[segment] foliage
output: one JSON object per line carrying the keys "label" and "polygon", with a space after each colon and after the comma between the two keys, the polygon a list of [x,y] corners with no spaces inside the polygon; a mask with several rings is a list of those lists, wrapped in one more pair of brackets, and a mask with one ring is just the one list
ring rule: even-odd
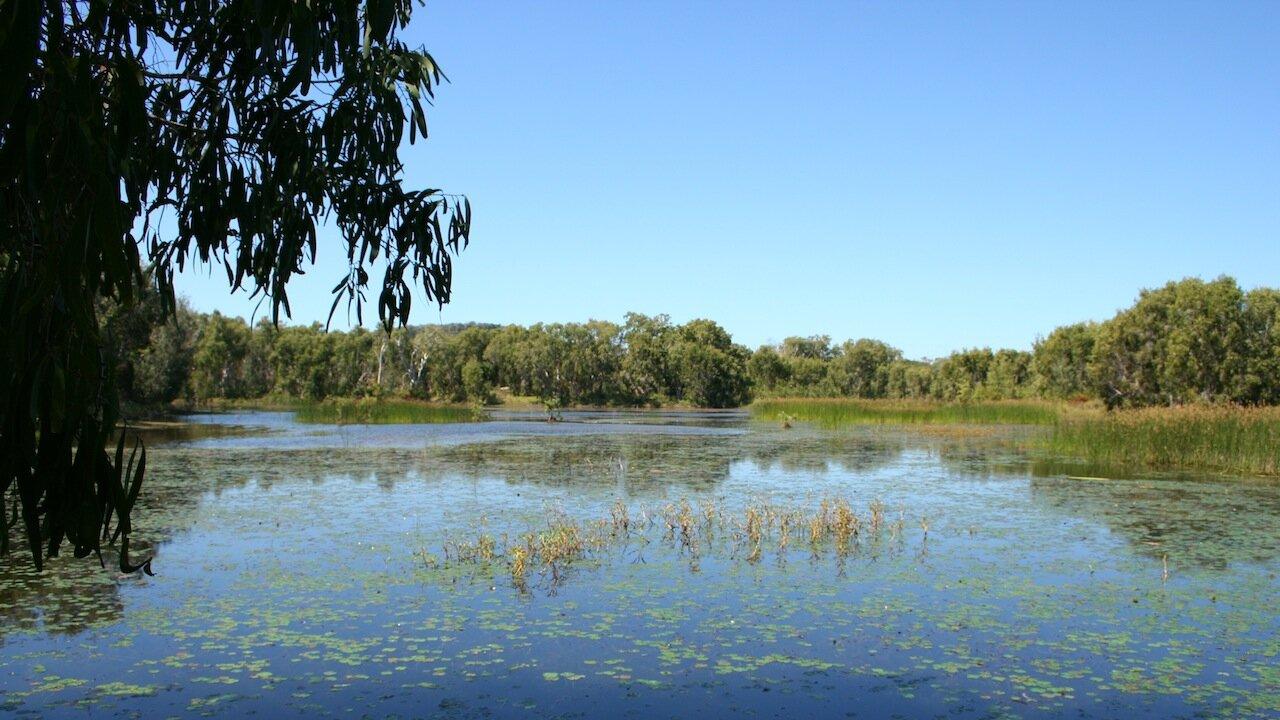
{"label": "foliage", "polygon": [[1134,305],[1102,323],[1079,323],[1058,328],[1036,342],[1032,353],[1010,349],[970,348],[933,361],[905,360],[897,349],[873,340],[861,340],[832,347],[826,337],[786,338],[780,345],[760,347],[747,363],[755,393],[762,396],[924,399],[960,403],[1023,398],[1101,400],[1109,407],[1138,407],[1195,403],[1280,404],[1280,292],[1266,287],[1244,292],[1230,277],[1210,281],[1191,278],[1142,292]]}
{"label": "foliage", "polygon": [[1274,295],[1270,290],[1245,294],[1232,279],[1223,277],[1209,283],[1193,278],[1142,292],[1136,304],[1100,326],[1089,370],[1105,402],[1111,407],[1131,407],[1192,402],[1258,402],[1268,395],[1277,380],[1248,379],[1250,368],[1266,368],[1268,348],[1274,341],[1274,330],[1266,316],[1273,313]]}
{"label": "foliage", "polygon": [[748,350],[733,343],[729,333],[711,320],[698,319],[677,328],[669,353],[672,370],[675,380],[671,397],[681,398],[697,406],[720,408],[740,406],[750,399],[750,388],[747,374]]}
{"label": "foliage", "polygon": [[868,398],[883,398],[889,395],[890,366],[903,357],[901,351],[883,342],[869,339],[862,339],[844,343],[839,352],[832,360],[831,374],[834,386],[842,396]]}
{"label": "foliage", "polygon": [[[707,408],[742,405],[753,396],[907,400],[974,405],[994,401],[1030,399],[1085,401],[1112,398],[1114,406],[1201,402],[1263,404],[1280,401],[1280,293],[1267,288],[1241,293],[1230,280],[1187,280],[1141,296],[1138,304],[1106,322],[1068,325],[1037,341],[1032,352],[972,347],[933,361],[908,360],[891,345],[868,338],[832,345],[827,338],[793,338],[748,353],[719,325],[705,319],[674,326],[667,316],[627,315],[622,325],[602,321],[524,326],[469,325],[404,327],[380,337],[361,330],[333,334],[318,326],[276,328],[267,322],[251,329],[238,318],[187,315],[189,340],[174,345],[175,359],[131,343],[135,357],[121,364],[121,387],[137,385],[138,368],[149,363],[192,368],[189,382],[167,390],[162,397],[193,397],[200,402],[275,395],[306,399],[337,397],[392,397],[449,402],[489,402],[497,393],[535,398],[552,407],[579,405],[644,406],[678,402]],[[1214,345],[1197,338],[1211,323],[1230,328]],[[130,332],[158,347],[159,328],[134,327]],[[1164,307],[1176,299],[1177,311]]]}
{"label": "foliage", "polygon": [[[273,320],[290,313],[286,284],[316,258],[318,227],[327,221],[340,237],[350,265],[333,292],[360,316],[371,267],[381,267],[376,309],[386,329],[409,318],[411,284],[442,304],[450,298],[451,258],[469,239],[470,204],[435,189],[405,189],[399,147],[427,131],[423,105],[444,78],[431,56],[397,39],[410,17],[410,0],[342,0],[320,3],[233,0],[215,4],[160,0],[125,3],[10,0],[0,5],[0,310],[6,330],[0,349],[5,376],[0,393],[0,499],[15,489],[35,565],[69,539],[78,557],[98,552],[113,516],[127,548],[129,498],[141,479],[141,460],[135,480],[104,449],[118,419],[117,371],[99,313],[101,302],[113,303],[128,313],[155,283],[163,315],[174,314],[173,273],[195,261],[223,268],[231,287],[268,298]],[[151,350],[131,357],[130,391],[148,399],[167,400],[189,368],[172,360],[191,357],[179,311],[179,322],[161,333]],[[241,362],[210,338],[199,371],[205,391],[238,392],[214,364]],[[351,378],[286,378],[311,395],[352,385]],[[121,569],[133,570],[123,551]]]}
{"label": "foliage", "polygon": [[1042,396],[1061,399],[1082,398],[1093,394],[1093,382],[1089,372],[1089,363],[1093,353],[1098,330],[1095,323],[1077,323],[1058,328],[1045,337],[1036,341],[1032,355],[1031,370],[1036,379],[1036,391]]}
{"label": "foliage", "polygon": [[709,407],[737,406],[749,401],[748,350],[733,344],[727,332],[711,321],[701,320],[673,327],[665,317],[652,318],[631,314],[623,327],[606,321],[536,325],[532,327],[479,325],[403,327],[388,335],[376,335],[358,328],[349,332],[328,332],[318,325],[278,327],[266,322],[251,328],[242,320],[215,314],[191,316],[193,342],[174,351],[173,364],[191,368],[180,384],[181,394],[201,405],[221,405],[226,401],[269,397],[312,401],[330,398],[401,398],[453,403],[492,401],[499,390],[509,394],[535,397],[554,408],[572,405],[655,405],[673,401]]}

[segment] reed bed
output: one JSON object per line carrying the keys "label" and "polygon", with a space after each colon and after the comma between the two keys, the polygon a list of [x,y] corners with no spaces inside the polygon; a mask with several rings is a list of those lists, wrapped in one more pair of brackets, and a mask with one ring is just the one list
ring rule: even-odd
{"label": "reed bed", "polygon": [[1238,475],[1280,475],[1280,408],[1250,408],[1235,406],[1178,406],[1107,412],[1072,412],[1064,414],[1045,441],[1045,448],[1049,453],[1081,459],[1095,465],[1124,468],[1179,469]]}
{"label": "reed bed", "polygon": [[[691,571],[698,572],[702,558],[715,551],[751,565],[760,562],[768,553],[783,563],[792,552],[806,552],[814,558],[830,553],[841,561],[865,548],[905,542],[906,520],[902,512],[892,521],[883,502],[873,499],[861,514],[847,499],[822,499],[816,507],[790,506],[760,500],[728,511],[709,498],[695,504],[686,498],[657,508],[635,511],[617,500],[603,519],[579,521],[557,512],[550,515],[543,527],[513,536],[483,533],[471,539],[447,542],[442,550],[445,564],[503,567],[513,586],[524,593],[532,586],[542,585],[554,589],[563,582],[569,570],[582,561],[600,557],[602,551],[631,548],[637,552],[654,542],[664,543],[689,561]],[[929,521],[921,518],[922,542],[927,542]],[[438,564],[433,554],[422,552],[430,566]]]}
{"label": "reed bed", "polygon": [[977,426],[1022,425],[1043,427],[1047,431],[1030,439],[1029,449],[1036,455],[1075,461],[1116,472],[1139,469],[1193,471],[1233,475],[1280,476],[1280,407],[1247,407],[1228,405],[1195,405],[1108,411],[1096,405],[1078,405],[1031,400],[960,403],[943,403],[913,400],[799,399],[759,400],[750,407],[754,417],[782,423],[809,422],[828,429],[852,425],[902,425],[949,433],[955,430],[967,431]]}
{"label": "reed bed", "polygon": [[429,424],[471,422],[485,420],[484,411],[469,406],[433,404],[400,400],[352,399],[331,399],[317,402],[301,402],[294,406],[296,421],[304,423],[337,424]]}
{"label": "reed bed", "polygon": [[779,422],[804,421],[828,428],[863,424],[926,425],[1050,425],[1057,421],[1061,413],[1061,405],[1053,402],[1032,400],[1016,400],[960,403],[946,403],[922,400],[806,399],[762,399],[749,406],[753,417]]}

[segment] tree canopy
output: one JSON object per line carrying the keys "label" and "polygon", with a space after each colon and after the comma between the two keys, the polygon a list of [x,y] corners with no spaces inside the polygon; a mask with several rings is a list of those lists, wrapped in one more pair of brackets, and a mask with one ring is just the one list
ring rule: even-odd
{"label": "tree canopy", "polygon": [[[319,235],[326,226],[340,238],[350,267],[335,285],[331,315],[344,300],[360,320],[374,269],[377,315],[386,329],[408,321],[414,286],[441,305],[450,299],[452,256],[470,239],[470,203],[436,189],[404,187],[400,147],[428,131],[424,107],[445,77],[429,54],[398,39],[410,20],[411,0],[227,0],[144,0],[129,3],[4,0],[0,3],[0,313],[6,331],[0,342],[0,498],[14,488],[36,567],[68,540],[79,558],[100,553],[103,539],[120,540],[120,569],[134,571],[128,556],[129,514],[144,472],[145,450],[129,462],[122,437],[113,455],[107,452],[118,418],[116,375],[105,341],[102,302],[132,308],[154,287],[159,314],[174,313],[174,273],[196,261],[223,269],[230,287],[264,298],[273,320],[290,313],[287,283],[316,259]],[[7,552],[8,513],[1,514],[0,552]]]}

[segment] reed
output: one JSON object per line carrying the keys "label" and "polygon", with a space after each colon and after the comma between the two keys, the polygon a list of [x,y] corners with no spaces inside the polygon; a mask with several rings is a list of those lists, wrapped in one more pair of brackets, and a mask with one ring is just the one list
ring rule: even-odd
{"label": "reed", "polygon": [[630,533],[631,522],[628,507],[620,500],[616,500],[610,509],[611,517],[611,521],[614,536],[626,536]]}
{"label": "reed", "polygon": [[299,402],[294,407],[297,422],[317,424],[429,424],[475,422],[486,419],[483,411],[470,406],[432,404],[421,402],[398,400],[353,399],[332,399],[323,401]]}
{"label": "reed", "polygon": [[1072,412],[1064,414],[1045,441],[1045,450],[1054,455],[1079,459],[1093,465],[1118,468],[1190,470],[1224,474],[1269,476],[1280,475],[1280,408],[1250,408],[1235,406],[1179,406],[1107,412]]}
{"label": "reed", "polygon": [[750,406],[751,415],[759,419],[780,422],[789,427],[793,421],[803,421],[830,428],[852,425],[880,424],[893,425],[988,425],[997,424],[1020,425],[1049,425],[1055,422],[1061,413],[1059,404],[1045,401],[1021,400],[957,403],[945,403],[921,400],[805,399],[760,399]]}
{"label": "reed", "polygon": [[[754,565],[762,560],[766,546],[776,548],[779,562],[784,562],[792,548],[793,533],[808,534],[811,556],[816,558],[828,550],[839,560],[858,554],[860,543],[875,547],[887,532],[890,540],[904,540],[905,512],[894,522],[886,522],[886,506],[881,500],[871,500],[865,514],[859,514],[846,498],[823,498],[817,506],[779,505],[763,499],[728,511],[709,499],[696,506],[685,497],[651,512],[641,509],[634,512],[618,499],[609,508],[607,517],[582,522],[554,510],[541,531],[523,533],[511,541],[506,533],[497,538],[482,532],[472,541],[450,541],[444,545],[444,562],[488,567],[505,564],[513,587],[525,593],[535,584],[544,584],[552,591],[562,583],[570,566],[613,548],[626,547],[637,541],[643,546],[650,542],[645,532],[656,531],[669,546],[688,557],[692,572],[699,572],[701,559],[719,547],[730,549],[730,556]],[[423,551],[418,553],[429,568],[439,567],[434,555]],[[927,540],[931,521],[921,517],[922,540]],[[726,540],[717,546],[717,533]]]}

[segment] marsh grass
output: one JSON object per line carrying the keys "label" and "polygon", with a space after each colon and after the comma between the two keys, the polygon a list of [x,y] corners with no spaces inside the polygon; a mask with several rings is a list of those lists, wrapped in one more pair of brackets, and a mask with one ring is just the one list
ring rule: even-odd
{"label": "marsh grass", "polygon": [[1236,406],[1180,406],[1108,412],[1067,412],[1054,426],[1044,443],[1046,451],[1057,456],[1077,458],[1095,467],[1191,470],[1240,475],[1280,475],[1280,408],[1248,408]]}
{"label": "marsh grass", "polygon": [[1107,411],[1098,406],[1031,400],[962,403],[942,403],[913,400],[802,399],[759,400],[750,407],[754,418],[789,424],[797,420],[828,428],[858,425],[899,425],[946,437],[981,436],[983,430],[999,425],[1040,426],[1045,432],[1031,436],[1027,448],[1042,460],[1075,460],[1101,474],[1136,470],[1178,470],[1237,475],[1280,476],[1280,408],[1198,405]]}
{"label": "marsh grass", "polygon": [[[611,549],[641,549],[654,542],[660,542],[688,560],[691,571],[698,572],[700,559],[716,550],[752,565],[760,562],[769,547],[782,563],[793,549],[792,534],[798,529],[807,534],[809,555],[816,558],[829,553],[842,560],[855,554],[862,548],[904,542],[905,520],[885,522],[885,503],[873,499],[861,515],[847,499],[823,499],[815,508],[756,501],[728,512],[710,498],[695,504],[686,498],[651,510],[633,511],[620,501],[614,501],[605,518],[583,522],[554,511],[542,527],[510,538],[482,533],[470,540],[453,540],[443,547],[445,563],[504,567],[513,587],[524,593],[539,585],[554,592],[574,566]],[[929,524],[922,519],[921,526],[927,536]],[[422,557],[432,559],[436,556],[423,551]]]}
{"label": "marsh grass", "polygon": [[486,416],[482,410],[470,406],[434,404],[400,400],[350,399],[329,399],[331,400],[309,402],[301,401],[293,405],[296,420],[302,423],[317,424],[430,424],[484,421]]}
{"label": "marsh grass", "polygon": [[756,401],[750,407],[752,415],[759,419],[782,422],[785,428],[795,421],[809,422],[828,428],[862,424],[924,425],[1051,425],[1059,418],[1061,405],[1052,402],[1029,400],[952,403],[912,400],[811,399],[773,399]]}

